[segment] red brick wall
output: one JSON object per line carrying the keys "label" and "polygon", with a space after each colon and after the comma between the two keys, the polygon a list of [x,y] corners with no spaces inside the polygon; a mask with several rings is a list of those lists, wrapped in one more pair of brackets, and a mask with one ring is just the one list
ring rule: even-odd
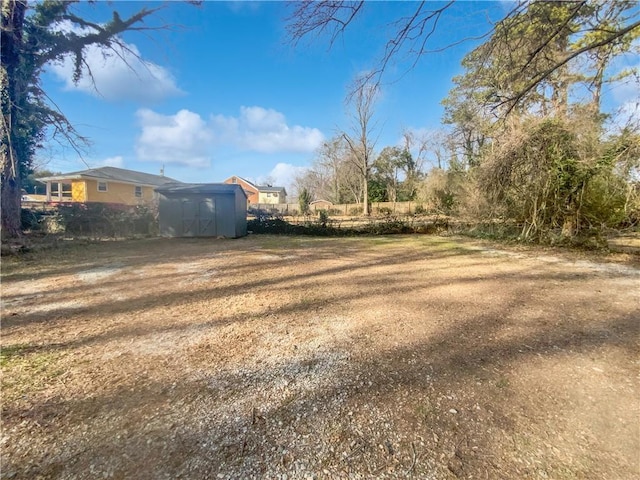
{"label": "red brick wall", "polygon": [[233,177],[228,178],[223,183],[230,184],[237,184],[241,186],[245,192],[247,196],[247,200],[248,204],[253,204],[258,203],[258,190],[250,184],[244,181],[239,177]]}

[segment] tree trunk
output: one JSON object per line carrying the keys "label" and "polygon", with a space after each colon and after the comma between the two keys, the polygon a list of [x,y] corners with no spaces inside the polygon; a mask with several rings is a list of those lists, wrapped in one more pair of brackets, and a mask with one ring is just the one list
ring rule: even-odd
{"label": "tree trunk", "polygon": [[369,177],[367,173],[366,172],[366,165],[365,167],[365,173],[363,176],[363,215],[368,216],[369,214],[369,196],[368,183]]}
{"label": "tree trunk", "polygon": [[602,59],[598,56],[598,63],[596,73],[593,80],[592,108],[595,115],[599,115],[601,107],[601,94],[604,81],[604,73],[606,66],[606,59]]}
{"label": "tree trunk", "polygon": [[20,164],[15,137],[16,129],[17,109],[20,102],[21,90],[18,83],[23,24],[26,8],[26,0],[2,0],[1,63],[2,132],[2,143],[0,147],[1,177],[0,197],[1,205],[1,238],[14,238],[21,236],[21,203]]}
{"label": "tree trunk", "polygon": [[[566,64],[557,69],[556,73],[557,81],[553,84],[554,92],[554,99],[555,113],[558,117],[563,119],[567,118],[569,98],[569,90],[571,82],[569,75],[569,70]],[[559,37],[557,40],[557,49],[560,54],[563,55],[568,51],[568,35],[563,33]]]}
{"label": "tree trunk", "polygon": [[8,150],[3,144],[2,159],[2,164],[3,168],[2,173],[1,198],[0,197],[1,207],[1,235],[3,239],[10,238],[17,238],[21,236],[21,192],[20,179],[11,172],[11,161],[8,154]]}

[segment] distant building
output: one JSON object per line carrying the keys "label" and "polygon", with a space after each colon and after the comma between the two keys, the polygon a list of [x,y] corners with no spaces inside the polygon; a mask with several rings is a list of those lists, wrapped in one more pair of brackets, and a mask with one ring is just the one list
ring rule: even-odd
{"label": "distant building", "polygon": [[327,200],[321,199],[310,202],[310,207],[315,211],[323,209],[328,209],[332,207],[333,203]]}
{"label": "distant building", "polygon": [[286,190],[282,187],[259,186],[259,199],[258,203],[265,204],[265,203],[269,204],[270,203],[275,204],[282,203],[286,203]]}
{"label": "distant building", "polygon": [[239,176],[232,176],[224,181],[225,184],[237,184],[241,186],[245,192],[248,204],[271,204],[286,203],[286,198],[287,194],[284,187],[264,186],[255,185],[255,184]]}
{"label": "distant building", "polygon": [[102,167],[41,178],[37,180],[46,184],[46,202],[73,202],[86,203],[90,202],[105,203],[114,203],[126,205],[135,205],[152,202],[156,199],[155,188],[163,185],[181,183],[174,179],[168,177],[112,167]]}

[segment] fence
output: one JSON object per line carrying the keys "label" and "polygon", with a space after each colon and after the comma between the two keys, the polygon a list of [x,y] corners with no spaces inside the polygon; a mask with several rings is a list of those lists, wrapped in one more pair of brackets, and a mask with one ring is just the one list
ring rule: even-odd
{"label": "fence", "polygon": [[[370,203],[370,213],[383,215],[387,214],[404,215],[409,215],[423,212],[425,208],[424,204],[417,202],[412,201],[408,202],[374,202]],[[353,204],[315,205],[310,205],[309,209],[312,215],[324,209],[332,215],[348,216],[361,215],[363,207],[362,204],[351,203]],[[300,208],[299,204],[287,203],[289,204],[251,204],[249,208],[257,209],[286,216],[294,216],[300,214]]]}

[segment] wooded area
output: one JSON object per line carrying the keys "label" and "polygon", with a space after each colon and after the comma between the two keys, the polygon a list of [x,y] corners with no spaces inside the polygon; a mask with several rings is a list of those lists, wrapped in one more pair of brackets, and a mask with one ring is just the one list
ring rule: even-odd
{"label": "wooded area", "polygon": [[[638,86],[638,69],[622,69],[617,61],[626,55],[638,54],[640,30],[637,5],[629,1],[605,2],[581,1],[577,2],[519,2],[492,30],[485,41],[466,55],[462,62],[465,72],[453,79],[454,87],[442,102],[445,108],[442,128],[419,137],[410,131],[403,132],[403,145],[387,146],[373,153],[373,104],[368,104],[367,123],[357,121],[359,145],[340,133],[323,145],[311,170],[297,178],[299,188],[309,191],[313,199],[323,199],[336,203],[363,203],[386,201],[415,201],[434,205],[446,214],[484,221],[502,221],[519,226],[521,239],[543,241],[555,236],[598,235],[610,229],[636,229],[640,222],[640,138],[638,104],[606,114],[602,104],[603,89],[624,81]],[[360,118],[361,106],[356,100],[365,92],[376,91],[383,81],[387,64],[398,54],[428,55],[427,43],[436,32],[436,23],[452,3],[430,10],[432,4],[420,2],[413,16],[397,20],[397,35],[390,40],[378,66],[357,81],[349,99],[354,118]],[[299,5],[290,20],[290,31],[296,41],[312,33],[329,33],[331,43],[368,7],[362,2],[319,2]]]}

